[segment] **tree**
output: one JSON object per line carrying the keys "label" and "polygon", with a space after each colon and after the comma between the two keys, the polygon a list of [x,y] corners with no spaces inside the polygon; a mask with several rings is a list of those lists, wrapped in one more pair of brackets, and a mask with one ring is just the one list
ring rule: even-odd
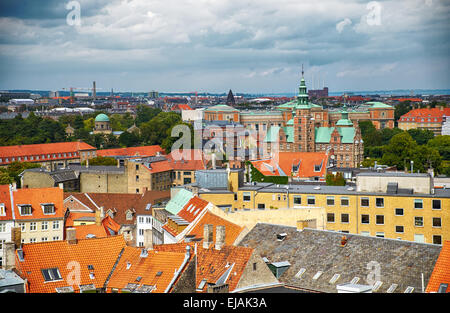
{"label": "tree", "polygon": [[162,112],[161,109],[157,108],[153,108],[142,105],[139,105],[137,108],[135,122],[137,126],[139,126],[143,123],[148,122]]}
{"label": "tree", "polygon": [[129,147],[138,146],[140,142],[140,139],[138,134],[136,133],[138,132],[131,132],[124,131],[119,137],[119,144],[125,147]]}
{"label": "tree", "polygon": [[338,172],[337,171],[336,175],[332,174],[331,173],[326,175],[326,185],[333,186],[345,186],[346,183],[342,173]]}
{"label": "tree", "polygon": [[450,135],[439,135],[428,141],[427,146],[428,146],[437,150],[443,159],[444,160],[450,160]]}
{"label": "tree", "polygon": [[410,129],[406,131],[411,135],[411,136],[419,145],[423,145],[428,143],[428,141],[434,138],[434,133],[431,131],[427,129]]}
{"label": "tree", "polygon": [[[6,172],[9,176],[11,180],[16,182],[17,186],[17,187],[21,188],[21,183],[19,175],[20,174],[26,169],[37,168],[41,167],[41,165],[36,163],[26,162],[20,162],[16,161],[9,164],[6,170]],[[7,178],[4,175],[3,179]]]}
{"label": "tree", "polygon": [[[112,166],[117,165],[117,160],[111,157],[106,157],[98,156],[89,160],[89,165],[97,166],[99,165],[108,166]],[[86,165],[86,161],[84,161],[83,160],[82,165]]]}
{"label": "tree", "polygon": [[398,170],[402,170],[409,165],[405,162],[409,162],[414,159],[414,154],[417,149],[417,144],[407,132],[402,132],[392,137],[388,145],[383,147],[383,155],[381,161],[384,164],[391,166],[397,166]]}

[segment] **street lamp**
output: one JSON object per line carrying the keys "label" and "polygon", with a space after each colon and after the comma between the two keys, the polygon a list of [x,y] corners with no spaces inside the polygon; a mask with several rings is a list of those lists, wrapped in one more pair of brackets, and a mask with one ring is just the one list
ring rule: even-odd
{"label": "street lamp", "polygon": [[412,160],[410,161],[411,165],[411,173],[413,173],[413,167],[414,161]]}

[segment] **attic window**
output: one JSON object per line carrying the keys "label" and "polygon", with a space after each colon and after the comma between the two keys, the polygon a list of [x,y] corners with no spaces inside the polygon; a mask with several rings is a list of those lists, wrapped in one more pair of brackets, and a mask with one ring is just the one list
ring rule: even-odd
{"label": "attic window", "polygon": [[376,281],[376,282],[372,288],[372,291],[376,292],[380,288],[383,283],[380,281]]}
{"label": "attic window", "polygon": [[5,216],[6,214],[6,212],[4,203],[0,203],[0,216]]}
{"label": "attic window", "polygon": [[19,209],[20,211],[20,215],[32,215],[32,208],[30,204],[18,204]]}
{"label": "attic window", "polygon": [[414,291],[414,287],[408,286],[404,292],[405,293],[412,293]]}
{"label": "attic window", "polygon": [[285,233],[281,233],[276,235],[277,236],[277,240],[280,241],[282,241],[286,238],[287,234]]}
{"label": "attic window", "polygon": [[126,213],[126,219],[128,220],[132,220],[133,216],[133,212],[129,211]]}
{"label": "attic window", "polygon": [[162,271],[158,271],[156,274],[157,277],[162,275],[163,272]]}
{"label": "attic window", "polygon": [[138,276],[136,279],[137,282],[140,282],[142,278],[141,276]]}
{"label": "attic window", "polygon": [[388,288],[387,293],[393,293],[396,289],[398,286],[398,284],[393,284]]}
{"label": "attic window", "polygon": [[306,269],[305,268],[301,268],[297,273],[295,276],[297,278],[301,278],[301,276],[305,273]]}
{"label": "attic window", "polygon": [[202,279],[202,280],[198,286],[197,289],[197,291],[202,291],[207,281],[206,279]]}
{"label": "attic window", "polygon": [[22,249],[17,249],[17,253],[18,255],[19,261],[23,262],[24,260],[24,254]]}
{"label": "attic window", "polygon": [[336,282],[340,277],[342,275],[338,274],[334,274],[332,278],[330,279],[329,283],[332,284],[336,283]]}
{"label": "attic window", "polygon": [[354,277],[351,281],[350,283],[353,284],[357,284],[359,282],[360,278],[358,277]]}
{"label": "attic window", "polygon": [[438,290],[438,293],[445,293],[447,292],[448,284],[444,283],[441,283]]}
{"label": "attic window", "polygon": [[48,282],[53,281],[57,281],[62,280],[62,278],[58,268],[51,268],[47,269],[41,269],[41,271],[45,281]]}
{"label": "attic window", "polygon": [[319,279],[323,272],[322,271],[318,271],[313,277],[312,279],[315,280]]}
{"label": "attic window", "polygon": [[94,270],[94,266],[93,265],[89,265],[87,266],[89,270]]}

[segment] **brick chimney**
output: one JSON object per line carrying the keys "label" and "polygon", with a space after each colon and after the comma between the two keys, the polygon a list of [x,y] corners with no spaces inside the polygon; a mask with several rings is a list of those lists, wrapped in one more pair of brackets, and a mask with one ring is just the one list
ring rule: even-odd
{"label": "brick chimney", "polygon": [[203,243],[203,247],[204,249],[208,249],[213,242],[213,225],[211,224],[205,224],[204,226]]}
{"label": "brick chimney", "polygon": [[217,250],[221,250],[221,249],[225,244],[225,226],[221,225],[217,226],[216,227],[216,238],[215,249]]}
{"label": "brick chimney", "polygon": [[3,243],[3,268],[6,270],[10,270],[14,268],[15,268],[15,253],[16,249],[20,249],[22,244],[21,243],[21,228],[19,227],[15,227],[11,228],[11,241]]}
{"label": "brick chimney", "polygon": [[69,244],[75,244],[77,243],[76,234],[76,229],[72,227],[73,228],[67,228],[66,231],[66,240],[68,243]]}

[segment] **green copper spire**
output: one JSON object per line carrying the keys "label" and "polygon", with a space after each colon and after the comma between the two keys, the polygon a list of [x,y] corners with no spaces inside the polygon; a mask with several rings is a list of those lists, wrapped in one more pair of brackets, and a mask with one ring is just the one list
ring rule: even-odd
{"label": "green copper spire", "polygon": [[338,126],[353,126],[353,124],[348,118],[348,113],[346,104],[344,103],[343,109],[341,112],[341,119],[335,124]]}
{"label": "green copper spire", "polygon": [[300,106],[306,106],[309,108],[307,89],[305,82],[304,76],[303,63],[302,65],[302,77],[300,83],[299,90],[299,94],[297,98],[297,107]]}

